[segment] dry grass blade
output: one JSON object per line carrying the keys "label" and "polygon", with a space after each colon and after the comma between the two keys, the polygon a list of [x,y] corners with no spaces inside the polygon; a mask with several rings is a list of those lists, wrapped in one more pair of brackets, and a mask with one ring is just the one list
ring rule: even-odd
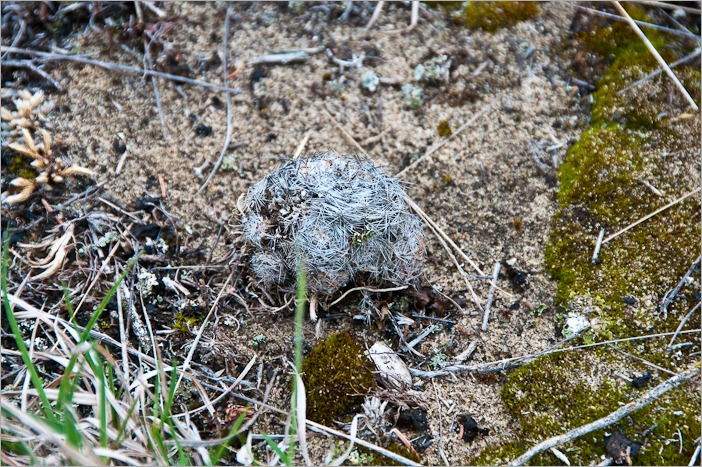
{"label": "dry grass blade", "polygon": [[104,465],[98,458],[90,454],[83,453],[66,443],[62,435],[56,432],[52,427],[40,420],[20,410],[11,403],[3,398],[0,398],[0,407],[21,423],[48,441],[58,446],[67,457],[80,465],[91,465],[93,466]]}
{"label": "dry grass blade", "polygon": [[293,371],[293,377],[296,381],[295,386],[294,396],[296,400],[295,405],[297,427],[296,428],[300,448],[300,452],[306,465],[311,466],[313,464],[310,458],[307,443],[306,416],[306,393],[304,383],[298,371],[292,363]]}
{"label": "dry grass blade", "polygon": [[642,408],[654,401],[667,392],[696,377],[700,374],[700,369],[698,365],[697,367],[683,372],[665,381],[641,397],[625,405],[616,411],[602,418],[558,436],[546,440],[533,447],[521,456],[512,461],[509,465],[513,466],[524,465],[533,457],[538,454],[553,447],[559,446],[565,443],[592,432],[612,425],[633,412]]}
{"label": "dry grass blade", "polygon": [[700,109],[688,92],[650,41],[617,0],[612,2],[612,3],[619,13],[626,19],[630,26],[634,31],[642,40],[651,53],[675,84],[688,103],[696,112]]}

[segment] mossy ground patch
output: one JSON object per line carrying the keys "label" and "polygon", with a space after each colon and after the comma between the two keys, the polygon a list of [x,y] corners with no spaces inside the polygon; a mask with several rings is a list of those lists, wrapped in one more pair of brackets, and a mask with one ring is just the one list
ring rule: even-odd
{"label": "mossy ground patch", "polygon": [[[593,327],[584,338],[593,341],[674,331],[695,302],[692,286],[671,306],[666,318],[656,312],[664,294],[678,283],[699,253],[700,198],[691,197],[604,244],[596,265],[590,262],[600,228],[609,236],[699,186],[699,169],[695,147],[699,147],[699,116],[687,116],[682,99],[668,78],[662,75],[622,94],[618,91],[656,69],[657,64],[643,44],[615,24],[598,29],[602,34],[581,34],[579,39],[588,51],[605,55],[613,62],[597,84],[593,97],[591,124],[568,153],[565,163],[560,167],[558,200],[560,208],[554,216],[545,257],[548,271],[558,283],[557,302],[565,313],[573,301],[583,297],[594,304],[588,317]],[[641,391],[612,375],[618,367],[642,373],[652,369],[605,348],[577,353],[561,353],[542,357],[512,373],[502,389],[503,401],[520,425],[522,439],[527,446],[598,419],[641,395]],[[643,443],[644,449],[633,461],[645,465],[675,465],[688,462],[695,446],[672,444],[681,435],[693,439],[699,436],[700,392],[688,385],[671,392],[617,425],[630,437]],[[696,342],[675,356],[665,353],[666,339],[654,339],[618,347],[676,373],[688,364],[690,352],[700,351]],[[573,463],[599,462],[604,454],[602,430],[565,445],[563,450]],[[506,462],[525,451],[523,443],[508,443],[482,453],[477,463]],[[689,66],[675,71],[699,102],[699,71]],[[654,36],[651,41],[665,47],[666,60],[679,58],[677,46]],[[534,465],[559,463],[552,454],[544,454],[531,460]],[[654,371],[656,385],[671,375]],[[656,428],[646,437],[642,434],[655,424]],[[699,327],[698,315],[689,326]]]}
{"label": "mossy ground patch", "polygon": [[369,390],[376,386],[373,365],[363,353],[363,348],[351,337],[349,333],[344,331],[330,336],[315,346],[305,358],[302,367],[302,377],[305,384],[307,395],[307,414],[310,419],[321,423],[330,424],[335,419],[348,413],[352,408],[361,404],[364,396]]}

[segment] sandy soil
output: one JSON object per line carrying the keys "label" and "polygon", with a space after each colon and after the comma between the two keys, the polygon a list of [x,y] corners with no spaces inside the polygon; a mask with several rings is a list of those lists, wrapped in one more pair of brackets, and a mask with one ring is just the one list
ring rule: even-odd
{"label": "sandy soil", "polygon": [[[411,11],[401,4],[387,5],[377,25],[365,32],[371,5],[359,5],[347,22],[339,22],[340,6],[326,15],[324,11],[292,11],[275,4],[235,4],[227,50],[229,85],[240,90],[232,99],[232,144],[226,152],[227,170],[220,169],[202,194],[195,194],[203,181],[193,170],[207,161],[214,162],[222,149],[228,122],[224,93],[158,79],[157,84],[166,125],[162,129],[150,79],[62,62],[51,73],[67,90],[50,96],[57,106],[50,118],[64,140],[74,139],[68,155],[98,172],[97,180],[107,181],[103,197],[144,220],[144,214],[135,212],[138,197],[161,197],[160,176],[168,189],[162,205],[179,221],[180,249],[217,246],[212,255],[219,259],[240,248],[237,199],[246,189],[294,152],[306,133],[310,135],[304,152],[332,149],[344,154],[359,153],[328,116],[327,110],[388,173],[394,174],[441,140],[436,125],[446,119],[454,131],[487,106],[486,113],[428,159],[403,175],[409,194],[488,275],[497,261],[503,264],[487,332],[480,331],[481,318],[467,291],[463,280],[437,240],[427,232],[428,257],[424,281],[466,305],[464,314],[448,308],[441,316],[457,324],[434,333],[416,348],[430,361],[438,353],[456,356],[472,342],[479,343],[470,363],[487,362],[537,352],[556,341],[553,300],[555,286],[544,271],[543,254],[550,219],[556,207],[554,162],[560,162],[586,122],[575,88],[568,85],[570,54],[567,43],[572,7],[545,3],[538,18],[495,33],[466,30],[449,22],[442,14],[423,10],[417,28],[407,35],[387,32],[408,26]],[[452,464],[461,464],[489,444],[510,436],[515,422],[505,415],[499,393],[501,379],[461,375],[414,382],[424,388],[433,445],[423,454],[428,464],[441,464],[440,448]],[[223,312],[215,329],[206,331],[199,363],[220,365],[233,377],[256,354],[266,366],[282,367],[279,357],[291,353],[293,318],[290,308],[271,313],[254,301],[249,311],[240,306]],[[166,6],[174,24],[163,36],[190,70],[190,77],[222,83],[223,5],[180,3]],[[412,82],[415,66],[443,53],[453,58],[449,83],[425,90],[425,105],[414,111],[403,106],[400,85]],[[255,67],[249,63],[257,57],[274,51],[327,47],[341,60],[365,53],[362,68],[340,68],[321,50],[303,63]],[[324,315],[323,336],[345,328],[367,345],[389,336],[378,329],[355,322],[342,305]],[[98,58],[141,67],[140,53],[114,47],[110,54],[105,53],[105,39],[97,33],[72,37],[72,46],[82,53],[101,52]],[[458,437],[457,414],[471,414],[490,434],[467,444]],[[373,94],[361,88],[361,75],[369,69],[398,85],[382,84]],[[286,407],[288,386],[281,381],[271,395],[271,404]],[[472,278],[471,283],[484,304],[491,281]],[[410,366],[418,367],[422,360],[405,352],[394,337],[393,346]],[[312,451],[323,455],[328,442],[314,439]],[[312,323],[304,329],[309,348],[316,340]],[[255,345],[252,337],[263,334],[268,338],[263,350]],[[128,151],[121,174],[114,174],[124,150],[123,143]],[[269,427],[271,422],[262,416],[261,427]],[[378,303],[392,298],[377,294]],[[418,319],[422,329],[432,323]],[[410,439],[425,434],[409,432]],[[227,325],[229,316],[239,325]],[[547,311],[534,313],[543,304]],[[536,165],[536,153],[544,167]]]}

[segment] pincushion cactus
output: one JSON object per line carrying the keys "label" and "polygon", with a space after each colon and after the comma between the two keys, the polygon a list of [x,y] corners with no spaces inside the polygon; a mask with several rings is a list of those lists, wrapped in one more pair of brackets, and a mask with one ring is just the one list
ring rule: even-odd
{"label": "pincushion cactus", "polygon": [[388,176],[370,161],[341,156],[333,152],[322,152],[287,162],[249,189],[244,201],[244,239],[253,248],[251,267],[258,280],[266,288],[293,290],[299,258],[306,268],[310,295],[314,297],[333,294],[353,280],[366,282],[402,284],[410,283],[418,277],[424,257],[423,233],[420,220],[408,211],[400,181]]}

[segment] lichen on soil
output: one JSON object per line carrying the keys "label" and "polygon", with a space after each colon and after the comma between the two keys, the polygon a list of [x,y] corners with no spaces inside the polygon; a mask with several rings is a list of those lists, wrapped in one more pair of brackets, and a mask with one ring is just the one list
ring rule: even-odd
{"label": "lichen on soil", "polygon": [[[481,331],[482,315],[460,273],[433,234],[425,234],[427,256],[419,286],[389,293],[356,291],[329,309],[319,309],[321,324],[305,323],[303,376],[309,418],[345,432],[368,396],[386,397],[390,404],[373,431],[360,425],[359,436],[410,458],[392,427],[403,432],[426,465],[453,464],[491,465],[509,462],[537,442],[605,416],[691,364],[701,344],[682,333],[675,342],[691,344],[667,353],[668,337],[620,343],[616,348],[658,365],[662,371],[604,346],[545,355],[523,364],[433,378],[413,377],[412,391],[425,423],[399,427],[395,418],[410,402],[377,386],[365,349],[382,340],[412,369],[440,372],[475,343],[475,351],[462,363],[478,365],[538,353],[570,336],[566,346],[673,331],[699,299],[699,268],[663,315],[658,313],[663,296],[678,283],[699,254],[699,196],[690,197],[603,244],[596,264],[590,261],[600,229],[611,235],[700,185],[700,121],[664,73],[622,94],[618,92],[659,67],[626,24],[597,16],[561,2],[422,2],[417,27],[400,35],[412,17],[408,4],[387,1],[376,25],[365,31],[375,4],[355,1],[345,21],[342,3],[161,3],[164,19],[144,8],[145,24],[137,25],[135,5],[114,2],[92,16],[80,4],[53,22],[48,2],[27,11],[30,31],[45,29],[47,43],[19,42],[25,47],[53,46],[97,59],[142,67],[149,42],[157,70],[221,84],[225,70],[231,87],[232,143],[224,152],[224,163],[201,194],[196,194],[221,153],[227,130],[227,107],[223,92],[156,79],[165,126],[161,125],[152,80],[68,62],[52,62],[45,70],[65,89],[61,93],[27,68],[7,67],[2,76],[4,108],[19,89],[43,90],[55,106],[42,124],[65,143],[61,155],[96,172],[93,180],[68,180],[51,191],[39,189],[23,205],[3,208],[2,229],[13,228],[10,282],[14,291],[49,249],[25,248],[71,224],[75,229],[63,267],[47,281],[29,283],[22,298],[67,318],[63,289],[75,308],[106,257],[112,261],[75,318],[82,326],[128,258],[144,250],[125,283],[152,329],[164,361],[184,361],[196,335],[202,334],[192,362],[213,391],[249,371],[232,392],[193,418],[203,439],[225,437],[240,412],[256,408],[234,396],[236,392],[282,409],[289,408],[294,298],[289,290],[261,288],[251,269],[251,247],[246,245],[237,200],[261,179],[287,162],[305,138],[304,155],[332,151],[353,156],[359,149],[335,126],[337,121],[388,175],[396,174],[448,137],[450,141],[400,178],[407,193],[473,260],[481,272],[462,265],[484,308],[495,263],[502,263],[487,330]],[[700,426],[700,390],[686,384],[612,427],[642,445],[634,464],[687,464]],[[604,429],[560,447],[573,465],[604,461]],[[645,31],[669,62],[689,53],[694,45],[674,35]],[[2,189],[15,177],[33,178],[26,159],[3,149]],[[119,313],[127,298],[110,302],[99,324],[101,332],[119,340]],[[302,49],[309,55],[301,62],[271,65],[251,63],[263,54]],[[261,410],[251,433],[282,434],[286,418]],[[699,59],[674,69],[699,104]],[[173,405],[193,409],[203,406],[199,389],[185,378]],[[634,18],[651,22],[667,21],[652,6],[625,6]],[[330,448],[325,436],[308,436],[310,456],[321,463]],[[471,416],[486,433],[469,441],[459,435],[462,417]],[[389,459],[358,447],[350,460],[388,465]],[[151,354],[153,345],[131,332],[129,344]],[[228,50],[222,51],[224,17],[231,8]],[[532,458],[532,464],[560,463],[552,453]],[[590,328],[573,338],[571,323],[585,323]],[[700,328],[700,315],[693,315],[683,330]],[[264,459],[272,451],[261,441],[254,451]],[[350,62],[363,55],[361,66],[340,66],[334,59]],[[487,108],[486,113],[457,135],[463,124]],[[633,379],[649,373],[639,388],[621,377]],[[204,317],[216,302],[211,321],[201,330]],[[370,88],[363,77],[370,71],[378,78]],[[372,237],[358,232],[359,245]]]}

